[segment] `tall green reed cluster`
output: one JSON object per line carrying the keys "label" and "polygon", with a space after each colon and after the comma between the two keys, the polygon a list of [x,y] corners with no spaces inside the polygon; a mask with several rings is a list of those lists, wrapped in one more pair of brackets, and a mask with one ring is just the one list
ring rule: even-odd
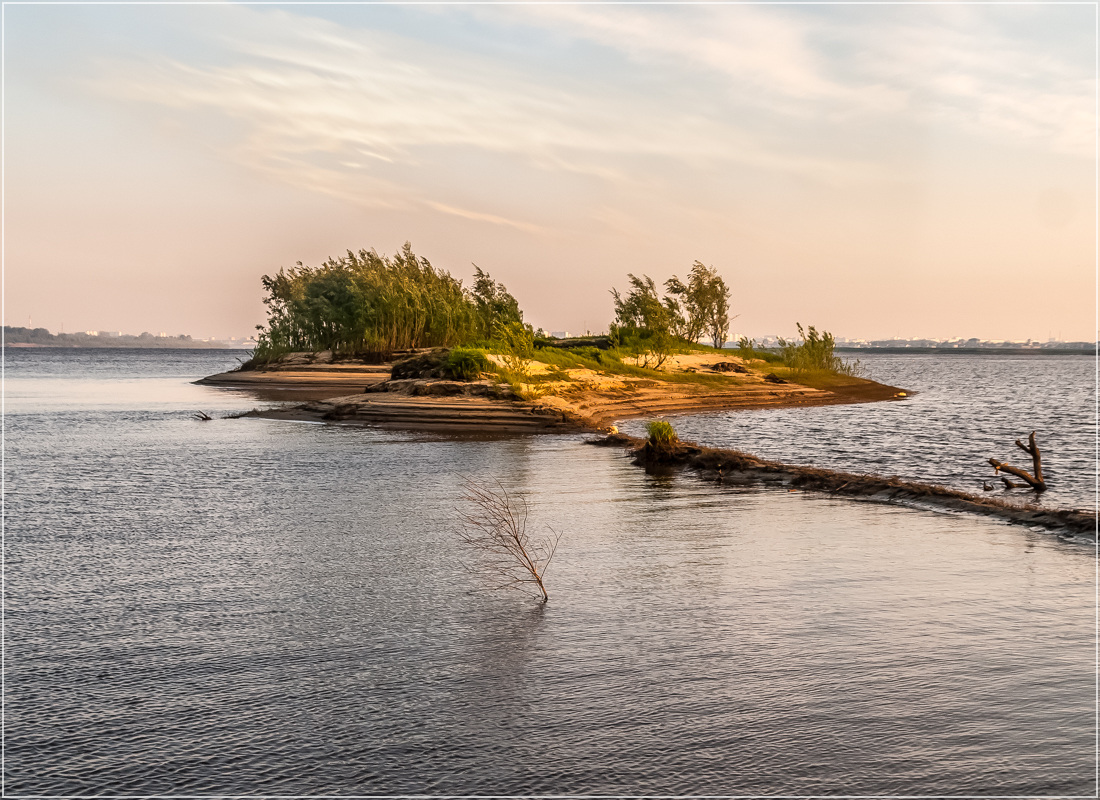
{"label": "tall green reed cluster", "polygon": [[820,333],[812,324],[805,331],[800,323],[796,323],[801,341],[791,341],[780,338],[779,343],[782,360],[795,374],[811,372],[828,372],[852,376],[858,375],[861,371],[860,361],[848,362],[835,355],[835,340],[832,334],[826,331]]}
{"label": "tall green reed cluster", "polygon": [[387,358],[395,351],[417,347],[452,346],[474,340],[478,326],[477,307],[459,280],[414,254],[408,242],[393,257],[381,256],[373,250],[348,251],[345,257],[329,260],[317,267],[298,265],[263,277],[262,284],[267,294],[268,324],[261,327],[254,358],[263,363],[291,351],[324,351],[381,359]]}

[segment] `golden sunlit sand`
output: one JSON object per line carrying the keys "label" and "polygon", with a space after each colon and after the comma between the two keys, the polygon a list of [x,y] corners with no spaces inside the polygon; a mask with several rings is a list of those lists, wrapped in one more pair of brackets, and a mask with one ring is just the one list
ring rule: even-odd
{"label": "golden sunlit sand", "polygon": [[[789,381],[778,383],[767,380],[772,368],[762,362],[745,362],[732,354],[709,352],[671,356],[662,369],[669,381],[576,368],[559,370],[566,380],[518,384],[528,399],[517,398],[511,388],[489,379],[467,383],[434,379],[389,380],[390,365],[371,365],[349,361],[332,363],[331,354],[293,354],[264,369],[228,372],[206,377],[201,384],[254,389],[292,388],[321,390],[332,395],[292,408],[255,412],[269,418],[333,420],[370,424],[380,427],[483,432],[561,431],[583,429],[604,429],[618,420],[737,409],[821,405],[878,401],[905,397],[902,390],[857,377],[830,375],[817,387]],[[729,363],[747,370],[725,378],[719,386],[675,380],[691,374],[728,375],[714,366]],[[530,379],[555,370],[541,362],[527,362]]]}

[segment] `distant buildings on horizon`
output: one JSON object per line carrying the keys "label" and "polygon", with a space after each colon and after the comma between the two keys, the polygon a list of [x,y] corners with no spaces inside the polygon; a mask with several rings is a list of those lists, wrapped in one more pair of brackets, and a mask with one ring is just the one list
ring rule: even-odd
{"label": "distant buildings on horizon", "polygon": [[83,335],[88,337],[141,339],[145,338],[166,339],[174,338],[189,341],[222,344],[233,346],[255,345],[255,336],[243,337],[223,337],[194,338],[186,333],[172,336],[165,332],[159,332],[155,334],[144,332],[136,336],[123,333],[122,331],[83,331]]}
{"label": "distant buildings on horizon", "polygon": [[[202,347],[253,348],[256,343],[255,337],[212,337],[196,339],[186,334],[170,335],[164,331],[154,334],[146,331],[136,336],[113,330],[98,330],[53,334],[44,328],[4,326],[5,343],[12,346],[166,347]],[[989,340],[956,338],[941,340],[922,338],[858,339],[837,337],[834,342],[838,348],[853,349],[987,349],[1076,350],[1091,351],[1097,348],[1100,342],[1066,341],[1050,338],[1044,342],[1036,340]],[[754,338],[755,346],[763,348],[779,348],[780,335],[767,335]],[[549,331],[551,337],[562,339],[570,338],[570,332],[565,330]],[[732,335],[725,347],[735,348],[742,333]]]}
{"label": "distant buildings on horizon", "polygon": [[[835,343],[838,348],[857,348],[861,349],[890,348],[978,349],[1050,349],[1093,350],[1100,342],[1066,341],[1051,338],[1044,342],[1033,340],[981,340],[977,338],[964,339],[960,337],[946,340],[924,339],[907,339],[897,338],[870,340],[866,339],[836,338]],[[784,338],[777,335],[767,335],[753,339],[756,346],[766,349],[779,347],[779,339]],[[568,331],[549,331],[549,336],[559,339],[569,339],[571,335]],[[732,334],[725,348],[736,348],[738,340],[746,334]]]}
{"label": "distant buildings on horizon", "polygon": [[170,335],[163,331],[156,334],[145,331],[138,335],[125,334],[121,331],[97,330],[53,334],[48,329],[10,326],[4,325],[4,341],[7,346],[112,347],[248,348],[255,345],[255,337],[233,337],[196,339],[187,334]]}
{"label": "distant buildings on horizon", "polygon": [[[845,338],[837,337],[834,342],[838,348],[872,349],[879,348],[974,349],[1057,349],[1092,350],[1097,347],[1098,342],[1074,341],[1064,341],[1052,338],[1043,342],[1036,340],[983,340],[976,338],[957,338],[941,340],[922,338],[905,339],[901,338],[879,339],[874,340]],[[780,336],[770,335],[755,339],[757,345],[766,348],[778,348]],[[737,337],[730,342],[735,345]]]}

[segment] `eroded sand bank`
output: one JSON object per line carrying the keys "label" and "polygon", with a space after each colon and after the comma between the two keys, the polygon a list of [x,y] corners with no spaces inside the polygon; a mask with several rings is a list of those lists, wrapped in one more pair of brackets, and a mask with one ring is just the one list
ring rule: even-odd
{"label": "eroded sand bank", "polygon": [[[266,418],[355,422],[388,428],[468,432],[548,432],[606,428],[618,420],[668,416],[718,410],[849,403],[902,399],[907,395],[901,389],[858,378],[835,378],[829,386],[815,387],[769,378],[765,367],[746,368],[740,358],[720,352],[674,356],[665,366],[668,381],[581,369],[558,370],[565,380],[537,380],[553,368],[535,361],[528,365],[530,383],[517,387],[526,399],[517,394],[514,388],[491,379],[466,383],[435,379],[389,380],[391,366],[332,361],[332,354],[296,354],[269,368],[223,373],[202,379],[199,383],[241,389],[312,389],[314,400],[294,407],[252,412]],[[724,377],[709,385],[690,381],[691,373]]]}

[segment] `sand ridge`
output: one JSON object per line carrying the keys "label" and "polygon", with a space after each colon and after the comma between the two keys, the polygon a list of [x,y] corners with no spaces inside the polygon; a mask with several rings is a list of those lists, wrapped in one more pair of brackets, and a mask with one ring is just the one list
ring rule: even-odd
{"label": "sand ridge", "polygon": [[[331,353],[295,353],[264,369],[234,371],[206,377],[197,383],[240,389],[312,389],[312,401],[295,407],[254,412],[259,417],[355,422],[388,428],[492,432],[545,432],[609,428],[615,421],[633,418],[654,418],[721,410],[864,402],[904,397],[900,389],[857,378],[847,378],[828,388],[815,388],[796,383],[769,381],[762,361],[746,365],[740,357],[725,353],[694,353],[670,357],[663,368],[670,380],[600,372],[584,368],[562,369],[536,361],[527,363],[527,377],[563,372],[566,381],[521,381],[512,387],[489,375],[470,383],[433,379],[389,380],[391,364],[375,365],[334,359]],[[709,385],[674,379],[689,372],[728,376]]]}

